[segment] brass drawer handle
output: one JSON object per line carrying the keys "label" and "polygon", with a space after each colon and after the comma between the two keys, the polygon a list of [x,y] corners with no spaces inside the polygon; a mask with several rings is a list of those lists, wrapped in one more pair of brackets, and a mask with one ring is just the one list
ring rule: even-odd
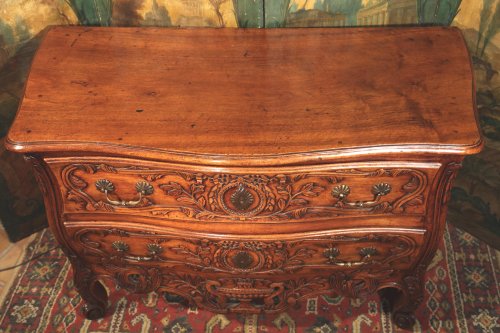
{"label": "brass drawer handle", "polygon": [[369,263],[369,260],[374,256],[378,254],[378,251],[372,247],[368,247],[362,248],[359,252],[361,259],[360,261],[344,261],[337,258],[340,254],[340,250],[335,247],[330,247],[325,249],[323,253],[324,257],[327,258],[328,264],[344,267],[351,267],[363,265]]}
{"label": "brass drawer handle", "polygon": [[332,191],[332,196],[339,199],[335,206],[343,206],[359,208],[365,208],[370,207],[375,205],[379,202],[381,197],[386,195],[390,193],[392,188],[390,184],[386,183],[380,183],[372,186],[372,191],[374,198],[368,201],[364,201],[348,202],[347,198],[351,191],[350,186],[342,184],[334,187]]}
{"label": "brass drawer handle", "polygon": [[154,192],[153,186],[147,182],[141,181],[136,183],[135,187],[136,191],[139,195],[139,199],[130,201],[122,200],[113,200],[109,198],[108,194],[114,192],[115,188],[114,184],[110,181],[106,179],[101,179],[96,181],[95,185],[98,190],[106,195],[106,199],[109,204],[116,206],[130,207],[134,207],[140,204],[144,196],[148,196]]}

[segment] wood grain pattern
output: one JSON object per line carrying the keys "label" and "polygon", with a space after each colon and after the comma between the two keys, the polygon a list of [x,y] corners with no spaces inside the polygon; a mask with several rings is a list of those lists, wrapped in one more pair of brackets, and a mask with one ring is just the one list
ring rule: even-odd
{"label": "wood grain pattern", "polygon": [[46,38],[33,65],[22,105],[9,136],[7,148],[28,154],[41,186],[51,227],[75,269],[75,285],[86,303],[85,314],[91,320],[105,315],[108,296],[101,280],[110,280],[132,292],[167,291],[184,296],[188,302],[219,312],[268,313],[282,311],[307,296],[330,293],[355,297],[377,291],[390,302],[395,322],[401,327],[413,326],[412,313],[422,300],[423,276],[442,236],[451,185],[465,155],[480,151],[482,143],[475,116],[472,77],[465,47],[457,29],[427,28],[274,30],[110,29],[71,27],[53,29]]}
{"label": "wood grain pattern", "polygon": [[[463,154],[477,152],[482,143],[475,121],[471,70],[465,45],[458,30],[445,28],[239,30],[229,29],[176,29],[56,27],[47,34],[34,62],[19,115],[7,138],[10,148],[25,152],[48,151],[69,151],[109,153],[176,161],[215,164],[245,163],[250,164],[278,164],[334,159],[342,155],[417,152]],[[104,112],[113,115],[112,119],[102,116]]]}

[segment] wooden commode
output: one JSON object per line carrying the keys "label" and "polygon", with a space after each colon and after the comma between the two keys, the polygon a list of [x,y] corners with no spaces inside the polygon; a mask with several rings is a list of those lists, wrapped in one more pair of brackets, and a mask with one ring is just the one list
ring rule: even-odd
{"label": "wooden commode", "polygon": [[300,304],[303,298],[316,294],[340,294],[353,297],[378,292],[391,301],[394,321],[403,328],[413,325],[412,312],[422,299],[423,276],[442,236],[451,184],[465,155],[478,153],[483,145],[476,119],[472,73],[466,46],[458,29],[434,27],[414,28],[287,29],[179,29],[54,27],[47,33],[34,60],[20,109],[6,141],[8,149],[22,153],[32,162],[44,195],[50,227],[73,265],[76,286],[86,303],[86,317],[99,318],[106,313],[107,295],[101,282],[114,282],[134,293],[165,291],[183,296],[189,302],[216,312],[275,313]]}

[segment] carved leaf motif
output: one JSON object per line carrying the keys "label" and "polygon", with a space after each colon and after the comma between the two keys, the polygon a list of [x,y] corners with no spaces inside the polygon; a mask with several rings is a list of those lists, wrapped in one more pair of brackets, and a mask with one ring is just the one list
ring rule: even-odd
{"label": "carved leaf motif", "polygon": [[217,211],[218,207],[217,201],[216,198],[216,193],[215,188],[217,188],[217,186],[215,186],[208,194],[208,200],[209,206],[211,211]]}
{"label": "carved leaf motif", "polygon": [[[388,170],[382,169],[378,169],[369,173],[369,176],[373,177],[377,177],[382,176],[388,173]],[[359,173],[359,171],[357,170],[352,170],[353,173]]]}
{"label": "carved leaf motif", "polygon": [[308,204],[308,201],[304,199],[300,198],[296,198],[292,200],[291,199],[290,204],[291,206],[295,205],[296,206],[302,206]]}
{"label": "carved leaf motif", "polygon": [[87,201],[84,200],[81,196],[77,195],[71,190],[70,189],[67,193],[66,198],[70,201],[72,201],[78,204],[83,208],[85,208]]}
{"label": "carved leaf motif", "polygon": [[145,174],[143,175],[139,175],[140,177],[149,182],[153,182],[163,178],[167,175],[161,174]]}
{"label": "carved leaf motif", "polygon": [[344,177],[327,176],[327,177],[324,178],[331,184],[334,184],[342,182],[344,179]]}
{"label": "carved leaf motif", "polygon": [[72,174],[69,176],[69,180],[72,185],[77,188],[81,190],[84,190],[88,185],[83,179],[79,177],[74,174]]}
{"label": "carved leaf motif", "polygon": [[166,184],[163,184],[159,185],[160,189],[162,189],[167,194],[175,197],[179,196],[183,194],[183,188],[179,183],[170,181]]}
{"label": "carved leaf motif", "polygon": [[414,177],[411,177],[410,181],[402,186],[402,188],[404,192],[411,192],[415,191],[418,187],[418,179]]}
{"label": "carved leaf motif", "polygon": [[392,210],[392,205],[391,207],[390,203],[385,201],[386,202],[381,202],[381,203],[373,207],[373,212],[381,213],[388,212]]}
{"label": "carved leaf motif", "polygon": [[295,218],[299,218],[303,217],[306,213],[308,209],[306,208],[300,208],[298,209],[290,210],[289,213]]}
{"label": "carved leaf motif", "polygon": [[204,218],[209,219],[213,219],[217,217],[217,214],[215,214],[209,211],[202,211],[198,213],[194,216],[198,219]]}
{"label": "carved leaf motif", "polygon": [[91,202],[86,202],[85,208],[87,211],[91,211],[91,212],[96,210],[96,208],[95,208],[93,203]]}
{"label": "carved leaf motif", "polygon": [[111,212],[114,211],[114,207],[113,206],[102,201],[97,201],[93,206],[95,211],[96,210],[103,210]]}
{"label": "carved leaf motif", "polygon": [[200,197],[196,200],[198,201],[198,205],[201,207],[204,207],[205,209],[206,203],[206,199],[204,197]]}
{"label": "carved leaf motif", "polygon": [[154,203],[153,201],[148,198],[143,198],[142,200],[142,204],[144,207],[153,205]]}
{"label": "carved leaf motif", "polygon": [[306,248],[300,248],[291,255],[286,262],[287,266],[299,265],[303,265],[304,263],[303,259],[305,259],[310,258],[314,253],[315,255],[316,251],[312,249]]}
{"label": "carved leaf motif", "polygon": [[299,175],[295,175],[293,178],[294,181],[297,181],[303,179],[307,177],[307,174],[297,174]]}
{"label": "carved leaf motif", "polygon": [[325,188],[320,186],[317,184],[313,182],[303,185],[300,191],[301,193],[302,191],[302,195],[309,197],[314,197],[318,196],[321,192],[325,190]]}
{"label": "carved leaf motif", "polygon": [[105,172],[113,173],[117,173],[117,169],[109,165],[105,164],[99,164],[96,168]]}
{"label": "carved leaf motif", "polygon": [[182,195],[184,196],[178,196],[176,201],[188,204],[197,204],[197,201],[194,199],[190,197],[186,196]]}
{"label": "carved leaf motif", "polygon": [[298,299],[307,294],[314,291],[328,288],[328,279],[321,277],[316,277],[312,279],[301,278],[296,280],[289,280],[287,283],[287,288],[289,291],[289,296],[288,300],[287,300],[289,304],[294,304]]}
{"label": "carved leaf motif", "polygon": [[165,273],[161,275],[162,279],[162,285],[168,286],[168,290],[174,290],[178,291],[180,295],[187,296],[191,298],[195,302],[201,302],[203,298],[203,294],[200,292],[203,278],[197,276],[183,275],[179,275],[175,273]]}
{"label": "carved leaf motif", "polygon": [[205,186],[201,184],[191,184],[190,191],[191,189],[191,195],[193,195],[193,196],[199,193],[203,193],[205,190]]}
{"label": "carved leaf motif", "polygon": [[170,209],[162,209],[164,210],[159,210],[151,211],[151,215],[156,216],[167,216],[174,210]]}
{"label": "carved leaf motif", "polygon": [[179,171],[176,173],[184,179],[188,181],[193,181],[191,180],[195,179],[195,175],[190,173],[185,172],[181,172]]}
{"label": "carved leaf motif", "polygon": [[187,256],[186,257],[186,259],[194,261],[201,264],[202,262],[203,264],[203,260],[199,254],[193,251],[192,251],[186,247],[181,245],[180,245],[176,247],[172,247],[171,249],[178,254]]}
{"label": "carved leaf motif", "polygon": [[405,206],[415,206],[422,205],[424,203],[424,199],[423,195],[419,195],[414,198],[410,200],[405,203]]}
{"label": "carved leaf motif", "polygon": [[281,211],[285,209],[286,205],[286,201],[282,198],[280,198],[277,203],[278,207]]}
{"label": "carved leaf motif", "polygon": [[388,172],[392,172],[393,176],[397,176],[404,175],[412,174],[413,171],[409,169],[394,169],[396,170],[386,171]]}
{"label": "carved leaf motif", "polygon": [[277,187],[277,192],[278,194],[287,196],[291,194],[292,190],[292,189],[291,185],[280,185],[278,186]]}
{"label": "carved leaf motif", "polygon": [[276,203],[275,197],[273,193],[266,188],[265,188],[264,192],[266,196],[267,200],[267,204],[265,209],[268,211],[273,211]]}
{"label": "carved leaf motif", "polygon": [[185,207],[180,207],[180,211],[186,215],[186,216],[191,217],[195,217],[196,215],[196,211],[193,209]]}

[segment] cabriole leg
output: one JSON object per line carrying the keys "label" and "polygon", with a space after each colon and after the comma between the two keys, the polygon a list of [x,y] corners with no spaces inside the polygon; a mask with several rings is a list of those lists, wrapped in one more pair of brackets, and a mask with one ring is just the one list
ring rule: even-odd
{"label": "cabriole leg", "polygon": [[388,302],[390,311],[392,312],[392,317],[394,324],[403,329],[411,329],[415,323],[414,311],[416,310],[422,301],[422,280],[416,277],[412,276],[404,278],[404,287],[400,289],[398,288],[385,288],[379,291],[380,297],[384,299]]}
{"label": "cabriole leg", "polygon": [[108,295],[102,283],[97,280],[91,269],[85,266],[78,260],[72,260],[72,264],[74,272],[74,279],[75,285],[78,291],[85,303],[83,307],[83,312],[86,318],[92,320],[104,317],[106,311],[108,300]]}

